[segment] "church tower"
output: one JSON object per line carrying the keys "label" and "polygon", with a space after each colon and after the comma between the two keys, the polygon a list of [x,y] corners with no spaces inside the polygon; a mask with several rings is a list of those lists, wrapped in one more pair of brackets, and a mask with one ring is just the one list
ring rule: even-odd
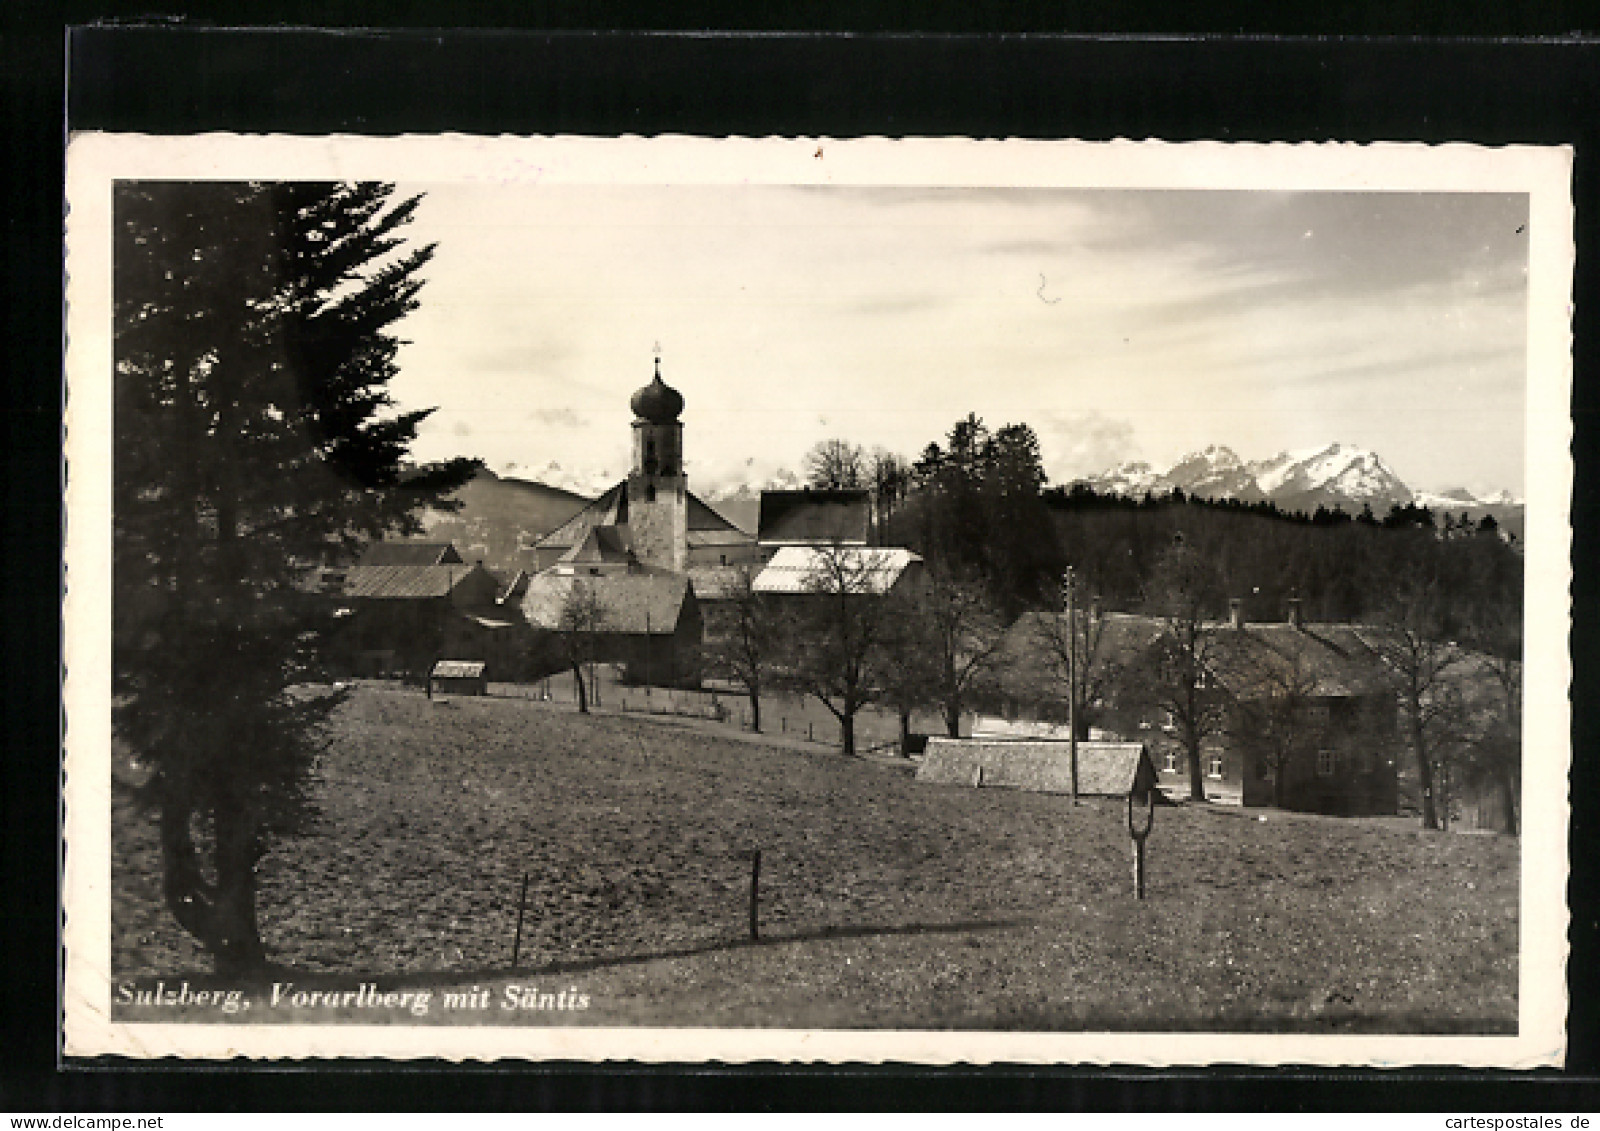
{"label": "church tower", "polygon": [[632,468],[627,481],[627,519],[634,555],[642,562],[677,572],[687,569],[687,484],[682,462],[682,424],[678,419],[684,407],[683,397],[661,380],[659,356],[653,381],[633,394],[630,403],[634,415]]}

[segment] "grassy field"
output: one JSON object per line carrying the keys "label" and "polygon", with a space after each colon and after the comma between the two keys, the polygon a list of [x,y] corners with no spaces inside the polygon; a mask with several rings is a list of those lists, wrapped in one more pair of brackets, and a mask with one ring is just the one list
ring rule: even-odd
{"label": "grassy field", "polygon": [[[504,699],[429,701],[416,691],[363,688],[340,710],[337,739],[322,771],[323,834],[281,846],[261,866],[263,931],[282,978],[302,988],[371,979],[388,988],[486,989],[495,1009],[395,1019],[486,1023],[1228,1031],[1515,1032],[1518,841],[1502,837],[1425,834],[1392,823],[1250,813],[1200,806],[1159,809],[1149,844],[1149,898],[1132,899],[1130,847],[1120,806],[1051,796],[917,784],[904,768],[761,744],[647,717],[575,715],[568,706]],[[153,831],[120,786],[114,791],[113,974],[202,981],[206,963],[162,908]],[[507,985],[586,994],[585,1012],[502,1010]],[[746,943],[749,864],[738,853],[762,849],[762,944]],[[530,878],[519,974],[508,971],[522,875]],[[377,1020],[339,1008],[317,1014],[322,1020]],[[155,1018],[132,1005],[117,1010],[123,1021]],[[137,772],[119,758],[119,781]]]}

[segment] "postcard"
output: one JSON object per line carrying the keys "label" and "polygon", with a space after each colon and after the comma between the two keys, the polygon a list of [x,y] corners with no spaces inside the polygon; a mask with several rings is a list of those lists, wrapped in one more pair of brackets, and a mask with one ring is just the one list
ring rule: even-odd
{"label": "postcard", "polygon": [[129,135],[82,133],[68,150],[63,998],[67,1056],[1210,1065],[1547,1066],[1565,1054],[1569,734],[1571,151],[1546,147],[789,138]]}

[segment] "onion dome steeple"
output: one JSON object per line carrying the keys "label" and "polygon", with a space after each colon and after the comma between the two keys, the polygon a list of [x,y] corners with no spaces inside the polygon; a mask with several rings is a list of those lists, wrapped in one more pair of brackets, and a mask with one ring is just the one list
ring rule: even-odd
{"label": "onion dome steeple", "polygon": [[684,407],[684,399],[677,391],[664,383],[660,373],[660,360],[658,356],[655,363],[656,368],[654,380],[634,393],[629,403],[636,417],[649,423],[662,425],[676,423]]}

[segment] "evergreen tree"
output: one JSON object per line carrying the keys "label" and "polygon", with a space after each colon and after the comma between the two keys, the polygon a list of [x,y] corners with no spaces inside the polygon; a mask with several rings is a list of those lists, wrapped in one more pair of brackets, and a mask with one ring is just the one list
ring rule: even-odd
{"label": "evergreen tree", "polygon": [[122,184],[115,199],[114,726],[148,773],[139,794],[158,822],[166,904],[225,974],[259,970],[266,960],[256,920],[256,867],[276,838],[308,831],[320,726],[339,697],[313,692],[325,603],[305,582],[313,567],[342,560],[365,538],[418,529],[412,514],[423,505],[437,506],[476,469],[468,459],[419,470],[402,462],[426,412],[394,413],[386,388],[396,372],[394,324],[413,309],[432,247],[404,251],[400,232],[419,200],[391,203],[391,185],[177,182]]}

